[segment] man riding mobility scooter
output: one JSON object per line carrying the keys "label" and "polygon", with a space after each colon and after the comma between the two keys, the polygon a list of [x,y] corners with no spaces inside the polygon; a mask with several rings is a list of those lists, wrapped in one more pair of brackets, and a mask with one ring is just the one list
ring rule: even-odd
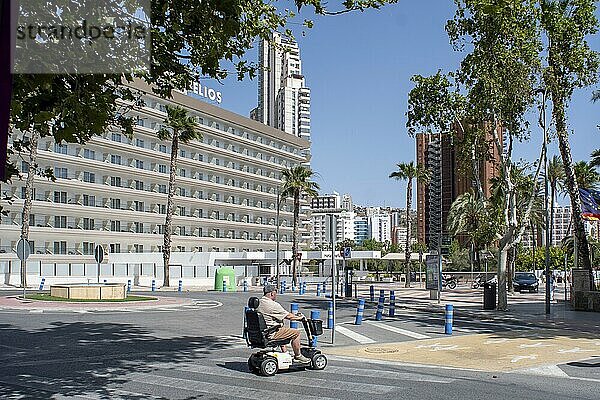
{"label": "man riding mobility scooter", "polygon": [[[308,367],[317,370],[321,370],[325,368],[327,364],[327,359],[318,349],[311,347],[302,347],[300,353],[310,361],[305,363],[296,362],[289,353],[278,350],[277,347],[289,345],[292,339],[269,339],[269,337],[281,327],[277,326],[273,327],[268,327],[262,314],[256,310],[258,308],[260,301],[257,297],[251,297],[248,302],[248,308],[245,312],[245,317],[246,323],[244,329],[246,341],[251,348],[260,348],[261,350],[252,354],[248,361],[248,365],[251,372],[259,372],[263,375],[268,376],[273,376],[280,370],[295,368],[304,368]],[[313,338],[322,334],[322,321],[309,319],[303,316],[301,320],[309,342],[309,346],[313,344]]]}

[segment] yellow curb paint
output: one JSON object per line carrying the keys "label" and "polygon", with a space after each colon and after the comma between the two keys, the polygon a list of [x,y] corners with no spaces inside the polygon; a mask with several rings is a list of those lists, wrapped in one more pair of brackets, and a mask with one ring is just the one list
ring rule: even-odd
{"label": "yellow curb paint", "polygon": [[382,343],[367,345],[343,347],[336,347],[328,349],[329,354],[351,357],[355,357],[388,361],[471,369],[494,372],[510,371],[544,365],[552,365],[596,356],[600,357],[600,346],[597,339],[588,333],[578,333],[555,330],[521,331],[500,332],[493,334],[479,334],[395,343]]}

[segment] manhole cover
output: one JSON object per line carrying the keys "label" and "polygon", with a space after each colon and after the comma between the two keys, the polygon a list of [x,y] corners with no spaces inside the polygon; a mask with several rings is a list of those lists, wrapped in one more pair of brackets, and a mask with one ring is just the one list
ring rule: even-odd
{"label": "manhole cover", "polygon": [[399,351],[396,349],[391,348],[371,347],[367,347],[369,348],[365,348],[365,352],[370,353],[382,354],[391,353],[395,353]]}

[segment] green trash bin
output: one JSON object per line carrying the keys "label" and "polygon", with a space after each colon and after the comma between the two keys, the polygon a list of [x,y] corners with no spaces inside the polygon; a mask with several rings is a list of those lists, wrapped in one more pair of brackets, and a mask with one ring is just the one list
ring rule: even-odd
{"label": "green trash bin", "polygon": [[214,289],[218,291],[223,291],[223,281],[227,282],[227,292],[236,291],[235,273],[233,269],[229,267],[222,267],[217,270],[215,274],[215,280]]}

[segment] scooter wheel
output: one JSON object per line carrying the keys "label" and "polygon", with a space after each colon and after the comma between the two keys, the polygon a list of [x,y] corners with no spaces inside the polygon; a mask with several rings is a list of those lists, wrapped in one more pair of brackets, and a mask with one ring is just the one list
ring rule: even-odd
{"label": "scooter wheel", "polygon": [[276,359],[270,357],[263,360],[260,366],[260,372],[265,376],[272,376],[276,374],[278,370],[278,365]]}
{"label": "scooter wheel", "polygon": [[323,370],[327,365],[327,358],[322,354],[316,354],[312,359],[312,369],[317,370]]}

